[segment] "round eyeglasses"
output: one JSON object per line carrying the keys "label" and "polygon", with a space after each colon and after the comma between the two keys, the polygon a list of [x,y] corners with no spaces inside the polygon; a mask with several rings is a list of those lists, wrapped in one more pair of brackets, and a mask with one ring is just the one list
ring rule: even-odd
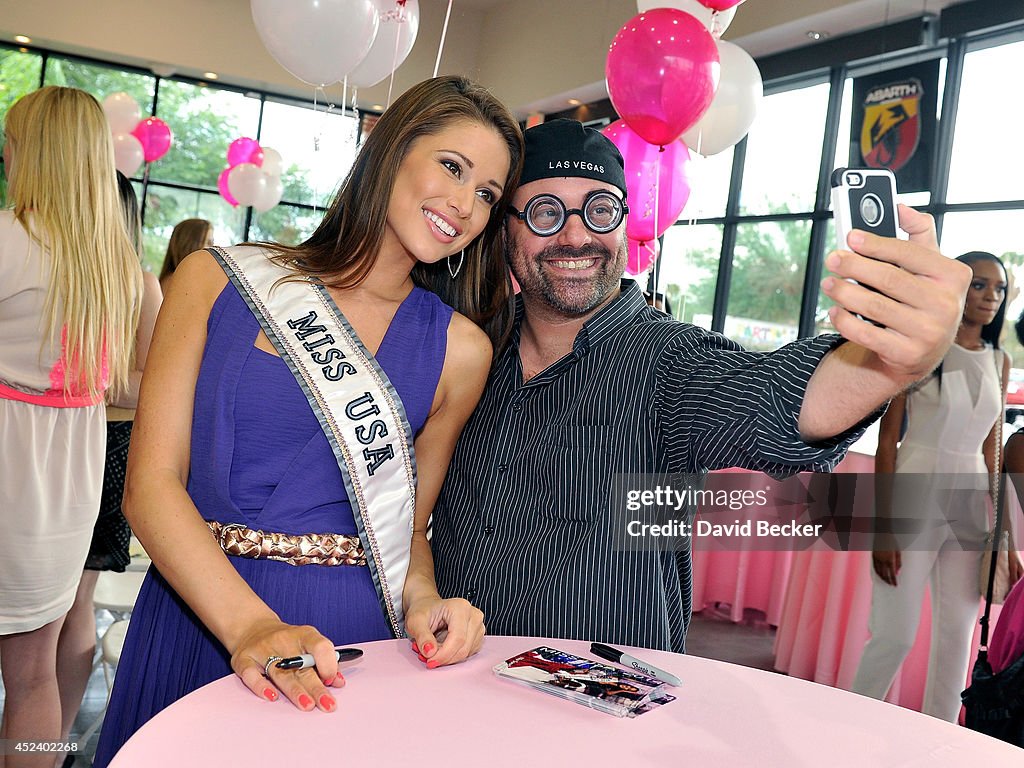
{"label": "round eyeglasses", "polygon": [[535,196],[528,201],[521,212],[510,205],[507,212],[525,222],[526,226],[536,235],[544,237],[552,236],[561,231],[572,214],[578,214],[588,229],[597,234],[606,234],[618,228],[628,212],[628,207],[618,196],[608,191],[596,190],[587,194],[581,208],[567,209],[562,200],[556,196],[544,193]]}

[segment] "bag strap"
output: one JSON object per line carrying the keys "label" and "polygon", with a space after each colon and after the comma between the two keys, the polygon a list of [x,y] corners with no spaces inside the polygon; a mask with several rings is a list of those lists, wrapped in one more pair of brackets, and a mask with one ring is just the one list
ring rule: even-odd
{"label": "bag strap", "polygon": [[979,656],[987,653],[990,611],[993,597],[995,575],[997,568],[1003,518],[1005,489],[1005,476],[1002,470],[1002,437],[1004,417],[1004,407],[1006,394],[1003,384],[1002,350],[995,349],[994,356],[1000,391],[1000,408],[997,422],[993,469],[990,475],[991,490],[994,508],[994,522],[991,545],[992,555],[990,559],[988,581],[985,598],[985,611],[980,621],[981,627]]}

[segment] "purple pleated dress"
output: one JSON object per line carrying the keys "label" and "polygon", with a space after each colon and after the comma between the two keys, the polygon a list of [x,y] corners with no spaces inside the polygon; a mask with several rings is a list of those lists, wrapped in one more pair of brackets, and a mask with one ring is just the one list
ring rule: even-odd
{"label": "purple pleated dress", "polygon": [[[357,533],[353,515],[334,453],[285,361],[254,347],[260,324],[230,282],[213,305],[208,322],[208,339],[196,387],[188,490],[203,518],[284,533]],[[93,766],[106,766],[121,745],[151,717],[186,694],[231,672],[228,654],[153,567],[145,579],[132,616]],[[249,584],[286,623],[313,625],[338,646],[392,637],[367,567],[293,566],[282,562],[231,557],[230,561]],[[426,420],[441,373],[452,310],[433,293],[416,287],[400,306],[375,358],[399,394],[415,434]]]}

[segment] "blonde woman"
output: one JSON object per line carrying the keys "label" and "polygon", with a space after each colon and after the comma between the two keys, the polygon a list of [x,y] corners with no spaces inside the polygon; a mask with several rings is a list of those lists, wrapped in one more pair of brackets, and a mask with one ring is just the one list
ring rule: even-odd
{"label": "blonde woman", "polygon": [[173,274],[182,260],[191,253],[213,245],[213,231],[212,224],[204,219],[193,218],[181,221],[174,228],[169,240],[163,265],[159,277],[161,288],[166,294],[173,278]]}
{"label": "blonde woman", "polygon": [[[105,467],[99,513],[78,591],[61,629],[57,651],[57,668],[62,710],[62,741],[67,741],[80,707],[91,674],[96,647],[96,629],[94,595],[100,571],[124,572],[130,560],[129,548],[131,530],[121,510],[128,449],[140,384],[162,297],[157,275],[143,270],[143,297],[135,341],[133,370],[129,373],[129,386],[114,402],[108,400],[106,411],[107,430]],[[142,234],[137,195],[129,179],[118,171],[117,180],[120,203],[132,245],[141,257]]]}
{"label": "blonde woman", "polygon": [[[110,132],[100,105],[92,96],[73,88],[45,87],[18,100],[8,112],[3,158],[12,210],[0,212],[0,453],[0,518],[6,549],[0,561],[0,664],[6,696],[0,735],[9,740],[55,740],[61,733],[61,713],[55,669],[58,636],[79,584],[99,506],[105,451],[104,394],[109,387],[115,392],[127,390],[142,288],[141,269],[120,214]],[[53,764],[52,753],[6,755],[5,767]]]}

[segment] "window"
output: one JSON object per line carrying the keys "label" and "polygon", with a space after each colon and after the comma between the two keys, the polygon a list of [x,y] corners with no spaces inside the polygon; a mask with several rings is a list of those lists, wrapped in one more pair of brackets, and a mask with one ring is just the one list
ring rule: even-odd
{"label": "window", "polygon": [[675,225],[665,233],[658,269],[658,290],[666,295],[676,318],[710,329],[722,238],[723,226],[714,224]]}
{"label": "window", "polygon": [[1024,120],[1024,102],[1011,94],[1018,88],[1016,78],[1024,68],[1024,41],[967,53],[964,62],[950,168],[948,200],[952,202],[970,202],[1024,200],[1024,153],[1021,149],[1019,134]]}
{"label": "window", "polygon": [[320,105],[315,112],[309,105],[268,100],[265,104],[260,139],[261,145],[275,148],[283,157],[285,191],[283,199],[288,202],[326,208],[353,163],[356,152],[357,119],[341,113],[333,107]]}
{"label": "window", "polygon": [[145,117],[151,115],[156,85],[156,77],[126,70],[114,66],[82,61],[70,57],[50,56],[47,61],[44,85],[54,85],[78,88],[95,96],[101,103],[108,96],[117,92],[126,92],[138,102],[141,116]]}
{"label": "window", "polygon": [[[17,99],[39,87],[42,69],[42,57],[23,49],[14,49],[0,48],[0,126],[5,124],[7,111]],[[6,206],[6,191],[7,181],[5,172],[0,178],[0,207]],[[2,148],[4,139],[0,137],[0,148]],[[4,167],[0,161],[0,168]]]}
{"label": "window", "polygon": [[147,192],[144,214],[144,264],[149,270],[159,274],[165,255],[168,241],[175,225],[185,219],[194,218],[206,219],[213,224],[215,244],[223,246],[233,245],[244,240],[245,220],[244,209],[234,209],[220,194],[194,189],[182,189],[150,184]]}
{"label": "window", "polygon": [[234,91],[201,86],[179,81],[162,80],[157,105],[157,114],[171,129],[174,139],[171,149],[165,156],[148,165],[149,180],[199,186],[216,191],[219,174],[227,164],[226,155],[230,143],[239,137],[255,137],[259,129],[260,100]]}
{"label": "window", "polygon": [[829,95],[828,82],[770,95],[763,99],[757,117],[748,137],[740,201],[740,214],[752,215],[813,210],[817,185]]}
{"label": "window", "polygon": [[798,337],[798,324],[811,226],[808,220],[740,224],[737,228],[736,243],[724,333],[750,349],[774,349]]}

